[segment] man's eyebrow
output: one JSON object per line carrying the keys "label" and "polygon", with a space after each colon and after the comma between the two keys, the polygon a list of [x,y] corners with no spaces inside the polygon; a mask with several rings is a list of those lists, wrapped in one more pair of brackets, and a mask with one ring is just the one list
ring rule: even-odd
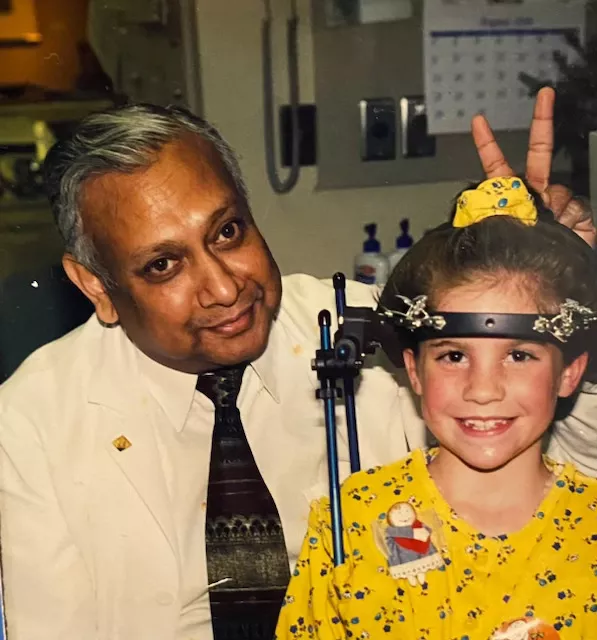
{"label": "man's eyebrow", "polygon": [[240,202],[238,198],[234,197],[226,201],[211,214],[207,222],[213,223],[228,213],[232,209],[239,208]]}
{"label": "man's eyebrow", "polygon": [[178,241],[164,241],[154,244],[139,248],[131,254],[131,258],[135,261],[149,258],[154,255],[157,255],[161,253],[178,252],[185,248]]}

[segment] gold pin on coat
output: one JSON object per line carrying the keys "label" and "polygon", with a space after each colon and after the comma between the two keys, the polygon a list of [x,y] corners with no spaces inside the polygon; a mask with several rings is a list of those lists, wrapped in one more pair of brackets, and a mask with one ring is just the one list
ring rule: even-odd
{"label": "gold pin on coat", "polygon": [[127,449],[133,445],[124,435],[121,435],[112,442],[113,446],[119,451],[123,451]]}

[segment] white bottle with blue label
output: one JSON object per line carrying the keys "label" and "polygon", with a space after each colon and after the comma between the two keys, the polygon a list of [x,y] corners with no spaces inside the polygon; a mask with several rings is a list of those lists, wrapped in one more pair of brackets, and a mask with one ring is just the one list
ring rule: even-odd
{"label": "white bottle with blue label", "polygon": [[409,235],[409,220],[405,218],[400,222],[401,234],[396,239],[396,249],[388,255],[389,267],[389,274],[391,274],[398,263],[404,256],[412,246],[414,242],[412,236]]}
{"label": "white bottle with blue label", "polygon": [[368,238],[363,245],[363,252],[355,257],[354,268],[355,276],[355,280],[366,284],[382,286],[387,282],[389,271],[389,264],[387,259],[381,252],[381,246],[376,237],[377,229],[377,225],[373,223],[365,226],[364,230],[367,234]]}

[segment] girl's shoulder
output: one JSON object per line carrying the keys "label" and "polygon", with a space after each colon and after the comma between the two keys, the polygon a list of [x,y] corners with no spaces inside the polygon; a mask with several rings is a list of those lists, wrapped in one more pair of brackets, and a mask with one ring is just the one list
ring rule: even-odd
{"label": "girl's shoulder", "polygon": [[597,491],[597,478],[589,476],[582,472],[572,463],[563,463],[555,460],[546,455],[543,456],[545,464],[559,481],[568,485],[573,492],[574,487],[583,487],[583,489],[591,491]]}
{"label": "girl's shoulder", "polygon": [[597,479],[586,475],[580,471],[571,463],[562,464],[544,456],[545,463],[552,471],[555,477],[555,490],[566,495],[576,504],[586,504],[591,511],[597,511]]}

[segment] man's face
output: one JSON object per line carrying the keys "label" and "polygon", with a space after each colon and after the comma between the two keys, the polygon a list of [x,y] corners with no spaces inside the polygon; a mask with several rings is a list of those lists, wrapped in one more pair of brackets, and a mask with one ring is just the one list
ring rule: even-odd
{"label": "man's face", "polygon": [[132,341],[151,358],[171,368],[193,373],[253,360],[264,351],[273,319],[278,309],[281,296],[280,274],[265,242],[255,225],[247,204],[239,193],[213,146],[193,135],[165,147],[151,167],[129,174],[111,173],[90,180],[84,185],[81,206],[85,231],[91,235],[101,259],[117,285],[108,291],[109,298],[122,326]]}

